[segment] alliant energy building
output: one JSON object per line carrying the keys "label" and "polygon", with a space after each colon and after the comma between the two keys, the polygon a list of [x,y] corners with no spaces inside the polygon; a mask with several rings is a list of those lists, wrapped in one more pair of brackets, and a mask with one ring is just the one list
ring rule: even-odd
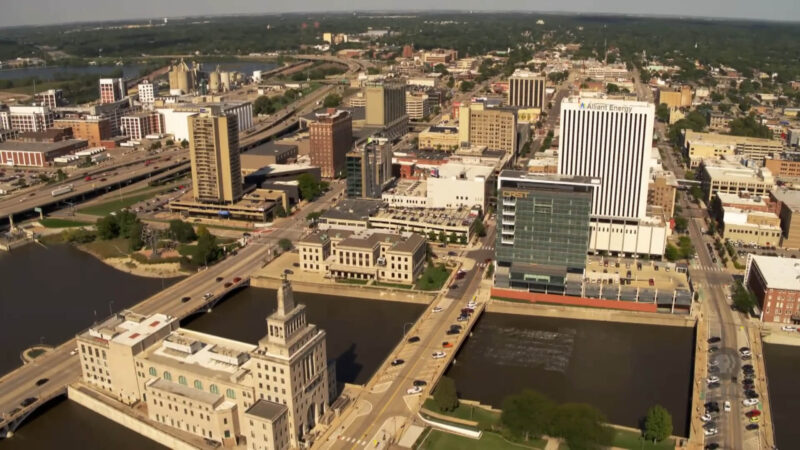
{"label": "alliant energy building", "polygon": [[601,180],[599,188],[593,191],[590,250],[624,254],[663,255],[668,231],[665,221],[662,217],[647,216],[647,198],[654,117],[654,107],[651,103],[601,99],[586,99],[574,97],[562,101],[560,127],[558,172],[563,175],[597,178]]}
{"label": "alliant energy building", "polygon": [[255,345],[179,328],[178,319],[162,314],[146,316],[128,312],[116,315],[77,336],[83,382],[112,399],[127,405],[135,405],[162,429],[170,430],[177,441],[193,434],[217,445],[255,450],[304,448],[310,444],[311,432],[326,414],[335,391],[335,374],[326,354],[326,332],[307,322],[305,305],[295,304],[290,284],[285,279],[278,291],[278,309],[266,318],[267,334]]}

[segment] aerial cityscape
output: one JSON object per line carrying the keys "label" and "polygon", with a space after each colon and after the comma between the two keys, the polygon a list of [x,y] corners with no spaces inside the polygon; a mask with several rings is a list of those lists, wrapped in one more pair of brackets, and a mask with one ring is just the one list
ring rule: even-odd
{"label": "aerial cityscape", "polygon": [[800,391],[794,378],[800,354],[800,5],[778,0],[713,9],[684,2],[654,5],[618,0],[595,6],[576,0],[538,11],[500,2],[494,11],[467,9],[473,5],[361,4],[340,11],[303,2],[277,13],[245,0],[224,4],[143,1],[137,9],[93,0],[76,0],[63,15],[36,2],[4,5],[0,29],[0,319],[0,450],[17,449],[454,449],[706,449],[769,450],[800,448]]}

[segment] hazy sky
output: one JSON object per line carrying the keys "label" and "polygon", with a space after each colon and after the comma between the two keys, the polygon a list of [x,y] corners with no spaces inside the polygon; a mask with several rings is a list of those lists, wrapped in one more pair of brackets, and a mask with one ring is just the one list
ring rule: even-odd
{"label": "hazy sky", "polygon": [[800,21],[800,0],[558,0],[497,0],[490,2],[483,0],[441,0],[434,2],[427,0],[406,0],[402,1],[380,0],[359,0],[348,2],[333,2],[326,0],[169,0],[0,0],[0,27],[19,25],[141,18],[150,17],[190,16],[208,14],[265,13],[281,12],[373,10],[428,9],[433,4],[437,9],[484,10],[490,7],[497,10],[555,11],[589,13],[618,13],[715,17],[793,21]]}

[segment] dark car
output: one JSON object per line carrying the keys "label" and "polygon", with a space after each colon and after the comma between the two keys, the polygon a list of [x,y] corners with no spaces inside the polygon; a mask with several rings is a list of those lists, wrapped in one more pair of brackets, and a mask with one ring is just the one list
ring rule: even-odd
{"label": "dark car", "polygon": [[746,364],[742,366],[742,370],[744,371],[748,370],[752,370],[755,368],[750,364]]}
{"label": "dark car", "polygon": [[216,281],[219,282],[223,281],[224,278],[222,277],[218,277],[217,276]]}
{"label": "dark car", "polygon": [[720,445],[717,443],[711,443],[704,446],[705,450],[716,450],[720,448]]}
{"label": "dark car", "polygon": [[759,394],[755,391],[751,390],[749,390],[745,392],[745,396],[748,398],[759,398]]}
{"label": "dark car", "polygon": [[460,333],[460,330],[456,329],[449,329],[446,333],[446,335],[456,335]]}
{"label": "dark car", "polygon": [[759,425],[756,423],[749,423],[751,424],[747,424],[745,427],[746,430],[751,431],[757,430],[759,429]]}
{"label": "dark car", "polygon": [[189,301],[191,298],[188,296],[186,296],[181,298],[181,302],[185,303]]}
{"label": "dark car", "polygon": [[720,387],[720,383],[718,382],[712,382],[714,383],[709,383],[708,386],[709,389],[715,389]]}
{"label": "dark car", "polygon": [[427,384],[427,382],[423,380],[414,380],[413,382],[413,386],[419,387],[426,386]]}
{"label": "dark car", "polygon": [[418,336],[413,336],[408,339],[409,344],[410,343],[415,343],[420,341],[420,337]]}
{"label": "dark car", "polygon": [[452,284],[451,284],[449,288],[452,289],[456,289],[458,288],[458,284],[454,283]]}
{"label": "dark car", "polygon": [[704,424],[703,423],[703,428],[708,429],[710,429],[717,428],[717,424],[715,422],[711,421]]}
{"label": "dark car", "polygon": [[238,283],[243,279],[240,277],[235,277],[233,280],[234,283]]}
{"label": "dark car", "polygon": [[47,378],[42,378],[38,380],[37,379],[36,384],[35,382],[36,386],[41,386],[48,382],[50,380]]}
{"label": "dark car", "polygon": [[711,366],[708,368],[708,372],[711,374],[717,374],[720,372],[720,368],[717,366]]}
{"label": "dark car", "polygon": [[708,343],[717,343],[721,341],[721,338],[716,336],[714,336],[708,339]]}
{"label": "dark car", "polygon": [[37,400],[38,399],[34,397],[30,397],[25,399],[21,402],[21,406],[26,407],[36,402]]}
{"label": "dark car", "polygon": [[708,350],[709,353],[715,353],[720,350],[719,349],[718,347],[714,346],[715,347],[710,347]]}
{"label": "dark car", "polygon": [[234,284],[231,282],[226,282],[224,285],[225,288],[228,288],[232,286]]}
{"label": "dark car", "polygon": [[405,361],[402,359],[398,359],[400,358],[392,360],[391,365],[393,366],[397,366],[402,365]]}
{"label": "dark car", "polygon": [[448,256],[455,256],[458,254],[454,251],[448,251]]}

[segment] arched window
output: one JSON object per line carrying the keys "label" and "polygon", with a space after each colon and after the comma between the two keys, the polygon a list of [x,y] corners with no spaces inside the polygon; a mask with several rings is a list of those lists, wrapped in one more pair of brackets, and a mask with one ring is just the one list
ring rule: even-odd
{"label": "arched window", "polygon": [[229,389],[226,390],[226,396],[231,399],[235,399],[235,392],[234,390],[229,388]]}
{"label": "arched window", "polygon": [[183,385],[187,385],[187,380],[185,376],[181,375],[180,375],[178,379],[179,384]]}
{"label": "arched window", "polygon": [[149,374],[152,376],[157,376],[157,371],[154,367],[150,367],[149,370]]}
{"label": "arched window", "polygon": [[167,371],[164,371],[163,375],[163,379],[167,381],[172,381],[171,373]]}
{"label": "arched window", "polygon": [[194,387],[197,389],[202,390],[203,388],[202,382],[199,380],[195,380],[194,383]]}
{"label": "arched window", "polygon": [[217,386],[218,385],[212,384],[210,386],[210,392],[214,394],[219,394],[219,390]]}

